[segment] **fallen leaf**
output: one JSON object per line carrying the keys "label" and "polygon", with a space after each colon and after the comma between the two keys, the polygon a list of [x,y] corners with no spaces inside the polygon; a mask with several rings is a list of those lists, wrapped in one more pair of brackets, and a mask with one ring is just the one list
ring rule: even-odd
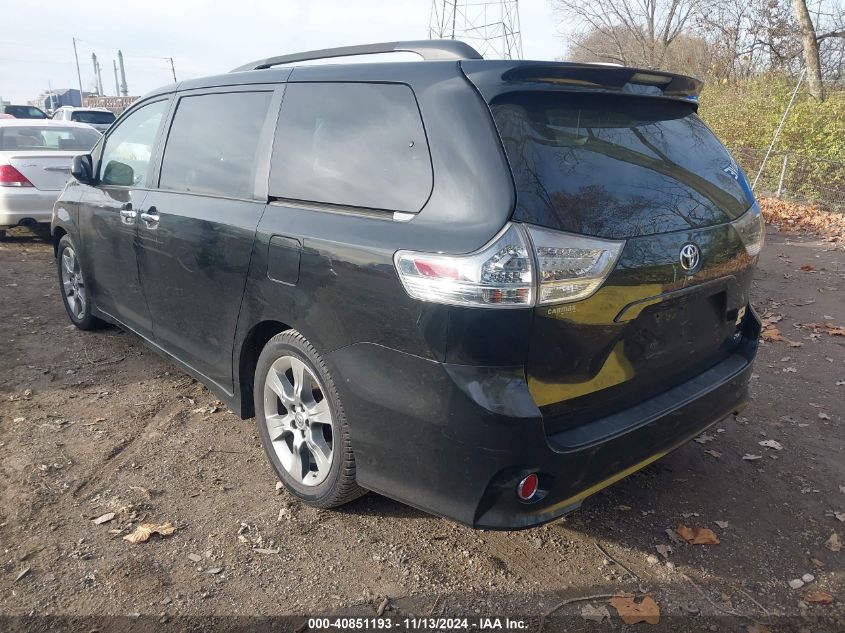
{"label": "fallen leaf", "polygon": [[220,574],[223,570],[223,568],[221,567],[213,567],[205,570],[205,573],[209,574],[214,575]]}
{"label": "fallen leaf", "polygon": [[835,512],[834,513],[834,517],[841,522],[845,522],[845,512],[841,512],[837,511]]}
{"label": "fallen leaf", "polygon": [[762,446],[767,448],[771,448],[779,451],[783,449],[783,447],[780,443],[775,440],[767,439],[769,440],[764,440],[757,443]]}
{"label": "fallen leaf", "polygon": [[786,340],[781,334],[778,328],[772,325],[766,325],[761,332],[761,336],[764,341],[775,342],[781,342]]}
{"label": "fallen leaf", "polygon": [[743,460],[750,461],[755,461],[763,458],[761,455],[756,455],[748,453],[747,453],[743,456]]}
{"label": "fallen leaf", "polygon": [[728,528],[729,524],[729,522],[716,520],[715,523],[717,526],[723,529]]}
{"label": "fallen leaf", "polygon": [[818,414],[818,418],[821,419],[825,420],[829,420],[831,419],[830,415],[824,412],[819,412]]}
{"label": "fallen leaf", "polygon": [[831,594],[821,591],[810,591],[805,593],[803,597],[804,601],[811,604],[817,604],[828,605],[833,603],[833,597]]}
{"label": "fallen leaf", "polygon": [[147,541],[154,532],[163,537],[169,536],[176,532],[176,528],[172,523],[168,522],[163,524],[143,523],[138,526],[132,533],[123,537],[123,539],[132,543],[142,543]]}
{"label": "fallen leaf", "polygon": [[810,561],[814,566],[819,567],[824,567],[825,565],[824,561],[821,560],[816,558],[811,558]]}
{"label": "fallen leaf", "polygon": [[680,537],[684,539],[687,543],[697,545],[712,545],[721,543],[713,531],[707,528],[701,527],[688,527],[681,523],[679,523],[675,530]]}
{"label": "fallen leaf", "polygon": [[719,452],[711,449],[709,450],[703,451],[708,454],[717,459],[718,459],[723,455]]}
{"label": "fallen leaf", "polygon": [[609,620],[611,616],[606,606],[595,607],[588,603],[583,606],[581,610],[581,616],[585,621],[602,622],[605,618]]}
{"label": "fallen leaf", "polygon": [[810,272],[815,270],[814,266],[807,264],[800,266],[800,270],[806,272]]}
{"label": "fallen leaf", "polygon": [[714,436],[710,435],[706,433],[703,433],[703,434],[697,437],[696,437],[694,441],[701,444],[707,444],[705,443],[715,440]]}
{"label": "fallen leaf", "polygon": [[27,567],[17,574],[17,575],[14,582],[18,582],[19,581],[28,575],[31,571],[31,567]]}
{"label": "fallen leaf", "polygon": [[106,523],[114,519],[116,515],[114,512],[109,512],[98,517],[93,520],[94,524],[99,525]]}
{"label": "fallen leaf", "polygon": [[842,545],[841,540],[837,532],[833,532],[830,537],[825,543],[825,545],[830,551],[835,552],[840,552]]}
{"label": "fallen leaf", "polygon": [[621,511],[630,511],[631,509],[631,507],[626,505],[618,505],[617,507],[616,505],[616,510]]}
{"label": "fallen leaf", "polygon": [[187,553],[187,558],[193,562],[200,562],[202,559],[202,557],[194,553],[189,553],[188,555]]}
{"label": "fallen leaf", "polygon": [[657,552],[665,558],[668,558],[669,554],[670,554],[674,551],[672,547],[668,545],[662,544],[658,544],[655,548]]}
{"label": "fallen leaf", "polygon": [[625,624],[636,624],[640,622],[645,622],[649,624],[655,625],[659,623],[660,615],[660,611],[658,606],[651,596],[645,596],[641,602],[637,603],[633,596],[625,595],[619,595],[613,597],[608,601],[610,605],[614,607]]}

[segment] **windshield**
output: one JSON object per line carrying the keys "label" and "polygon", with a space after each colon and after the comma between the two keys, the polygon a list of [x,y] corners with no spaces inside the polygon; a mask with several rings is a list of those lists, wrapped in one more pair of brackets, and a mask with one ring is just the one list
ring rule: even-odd
{"label": "windshield", "polygon": [[746,180],[733,159],[688,103],[641,97],[579,93],[507,93],[493,102],[492,109],[516,180],[517,198],[516,219],[579,233],[618,238],[652,234],[718,224],[738,217],[752,204]]}
{"label": "windshield", "polygon": [[45,119],[47,118],[46,114],[37,107],[29,106],[7,105],[4,109],[5,113],[21,119]]}
{"label": "windshield", "polygon": [[71,115],[71,120],[88,124],[110,124],[114,122],[116,117],[112,112],[92,111],[74,111]]}
{"label": "windshield", "polygon": [[0,127],[0,151],[22,150],[33,151],[76,151],[85,152],[90,151],[99,139],[101,135],[95,130],[82,127],[62,127],[10,126],[8,127]]}

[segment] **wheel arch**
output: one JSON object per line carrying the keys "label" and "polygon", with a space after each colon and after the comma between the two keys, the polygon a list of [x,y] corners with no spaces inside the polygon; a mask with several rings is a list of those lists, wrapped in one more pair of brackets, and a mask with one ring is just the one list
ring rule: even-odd
{"label": "wheel arch", "polygon": [[54,254],[54,258],[58,256],[58,251],[59,243],[63,236],[68,234],[67,230],[61,226],[57,226],[53,231],[52,236],[52,242]]}
{"label": "wheel arch", "polygon": [[254,325],[244,338],[239,350],[238,359],[238,383],[240,391],[240,415],[243,419],[254,417],[255,413],[253,399],[254,375],[259,355],[266,344],[273,336],[294,328],[278,320],[264,320]]}

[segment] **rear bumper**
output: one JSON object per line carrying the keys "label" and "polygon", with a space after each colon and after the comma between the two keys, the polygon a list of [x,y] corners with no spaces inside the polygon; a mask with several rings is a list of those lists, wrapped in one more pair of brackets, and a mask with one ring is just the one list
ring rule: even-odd
{"label": "rear bumper", "polygon": [[[358,344],[336,351],[330,357],[350,424],[360,485],[422,509],[483,529],[521,529],[550,521],[578,507],[585,498],[667,454],[746,403],[750,373],[757,346],[760,322],[750,310],[734,353],[698,376],[638,405],[562,432],[547,436],[542,415],[529,394],[523,368],[482,368],[438,363],[372,344]],[[516,483],[533,471],[540,476],[540,500],[526,505],[515,496]]]}
{"label": "rear bumper", "polygon": [[61,192],[57,191],[44,191],[31,187],[0,187],[0,227],[16,226],[23,221],[31,220],[37,222],[47,223],[51,221],[53,207]]}

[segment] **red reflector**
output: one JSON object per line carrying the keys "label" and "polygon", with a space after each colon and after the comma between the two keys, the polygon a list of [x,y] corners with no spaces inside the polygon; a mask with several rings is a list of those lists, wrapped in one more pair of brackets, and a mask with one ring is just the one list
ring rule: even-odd
{"label": "red reflector", "polygon": [[538,489],[539,479],[535,473],[530,474],[520,481],[517,487],[517,494],[520,499],[524,501],[532,500]]}
{"label": "red reflector", "polygon": [[0,186],[27,187],[33,187],[32,183],[12,165],[0,165]]}

